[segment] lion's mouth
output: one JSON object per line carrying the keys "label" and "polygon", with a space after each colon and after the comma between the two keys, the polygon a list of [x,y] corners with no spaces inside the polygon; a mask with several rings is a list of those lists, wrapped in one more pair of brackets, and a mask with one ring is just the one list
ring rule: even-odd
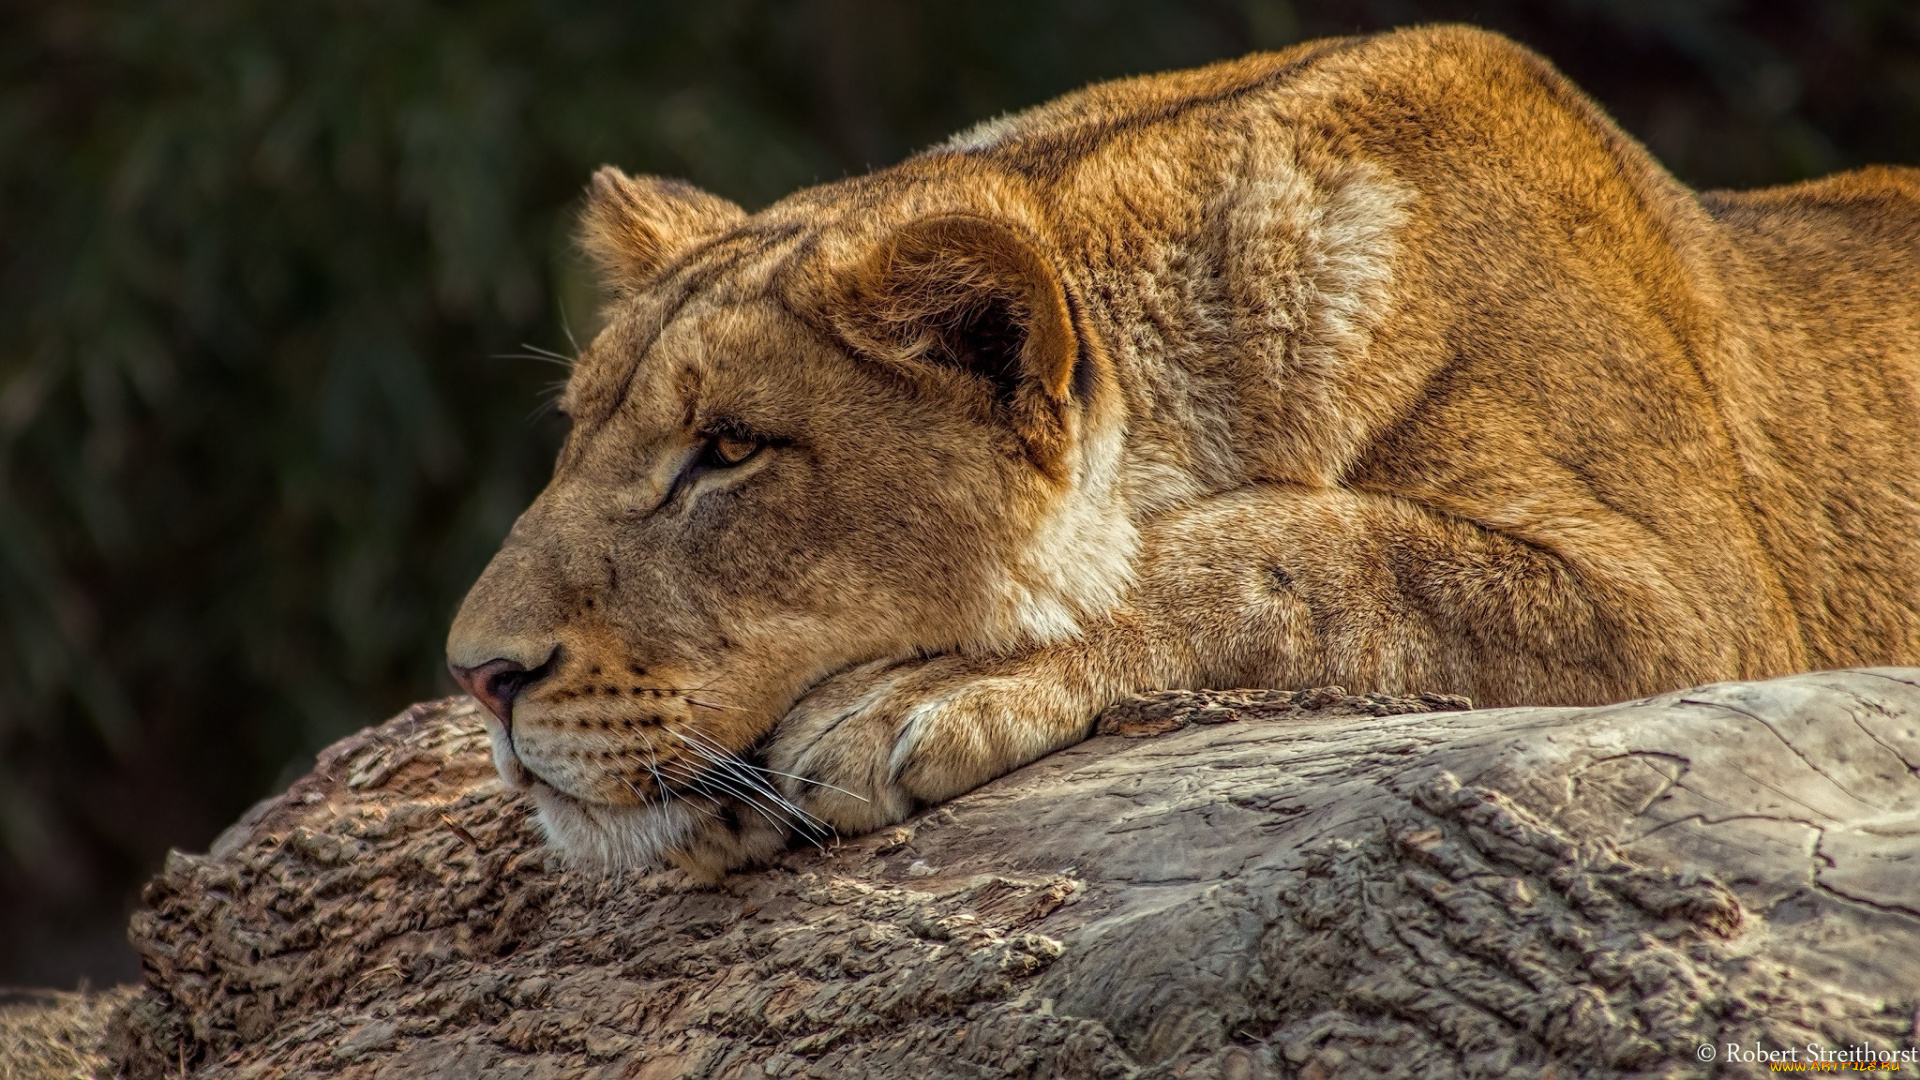
{"label": "lion's mouth", "polygon": [[[496,769],[509,787],[529,792],[554,842],[567,850],[577,845],[564,839],[592,832],[632,832],[634,817],[710,820],[752,820],[813,843],[823,843],[833,835],[832,828],[801,806],[796,786],[812,783],[803,777],[789,777],[766,766],[764,749],[784,715],[823,685],[844,674],[865,667],[902,661],[868,659],[824,669],[793,692],[791,700],[751,747],[733,752],[693,725],[669,724],[647,728],[671,742],[669,754],[634,749],[627,772],[609,768],[590,775],[573,775],[565,745],[547,746],[548,733],[536,722],[534,731],[521,724],[491,731]],[[657,833],[657,823],[642,831]]]}
{"label": "lion's mouth", "polygon": [[[792,800],[779,782],[784,776],[759,763],[758,746],[742,754],[732,753],[703,735],[691,731],[683,736],[688,755],[669,762],[656,762],[646,770],[652,776],[644,788],[627,781],[632,800],[616,801],[570,790],[572,786],[542,773],[537,765],[524,762],[515,746],[506,750],[519,781],[509,780],[509,785],[528,792],[556,844],[562,835],[575,835],[580,829],[630,831],[636,816],[666,816],[678,821],[752,818],[819,847],[834,834],[832,828]],[[650,817],[648,832],[658,831]],[[556,828],[555,823],[565,821],[567,828]],[[508,767],[500,766],[504,778]],[[496,751],[496,766],[502,755]]]}
{"label": "lion's mouth", "polygon": [[732,862],[710,865],[690,853],[720,842],[725,851],[748,851],[751,858],[766,855],[797,839],[823,849],[835,833],[826,824],[780,795],[769,783],[754,791],[743,790],[737,778],[717,779],[721,770],[711,769],[683,789],[660,788],[659,796],[636,804],[615,804],[573,795],[531,772],[525,789],[536,809],[536,819],[549,845],[572,863],[617,870],[631,868],[658,870],[672,863],[699,877],[722,873]]}
{"label": "lion's mouth", "polygon": [[683,845],[697,825],[697,817],[682,804],[656,803],[637,806],[622,806],[579,799],[537,779],[527,788],[537,811],[537,819],[549,845],[572,861],[614,869],[635,868],[655,869],[665,864],[668,853]]}

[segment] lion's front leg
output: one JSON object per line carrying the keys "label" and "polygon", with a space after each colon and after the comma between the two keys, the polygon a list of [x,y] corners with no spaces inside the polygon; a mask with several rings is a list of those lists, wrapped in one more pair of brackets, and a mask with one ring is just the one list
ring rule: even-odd
{"label": "lion's front leg", "polygon": [[[1445,567],[1446,587],[1474,587],[1487,560],[1482,537],[1414,511],[1349,494],[1261,486],[1197,502],[1147,524],[1133,593],[1122,607],[1080,637],[1009,656],[950,655],[865,665],[827,680],[800,701],[780,723],[767,746],[768,763],[791,800],[841,832],[858,833],[902,820],[918,808],[949,799],[1085,737],[1101,709],[1133,693],[1154,689],[1253,686],[1289,688],[1340,683],[1358,691],[1415,689],[1457,692],[1476,683],[1462,666],[1464,642],[1433,618],[1432,598],[1409,588],[1408,560]],[[1489,640],[1506,636],[1490,619],[1482,629]]]}
{"label": "lion's front leg", "polygon": [[1663,551],[1642,541],[1609,566],[1577,569],[1549,551],[1396,498],[1335,489],[1275,487],[1252,487],[1199,501],[1147,524],[1133,592],[1123,606],[1082,637],[1002,658],[953,655],[859,667],[821,683],[780,722],[767,747],[767,764],[790,801],[839,831],[855,833],[899,821],[919,807],[948,799],[1085,737],[1100,710],[1130,694],[1152,689],[1252,686],[1291,688],[1337,684],[1356,692],[1444,692],[1493,703],[1596,703],[1706,680],[1716,669],[1712,643],[1645,582],[1661,580]]}
{"label": "lion's front leg", "polygon": [[869,664],[829,679],[800,702],[778,727],[768,750],[768,762],[793,800],[838,830],[858,833],[901,820],[917,808],[949,799],[1084,737],[1107,697],[1091,685],[1084,669],[1089,642],[1079,641],[1009,657],[940,656],[925,660]]}

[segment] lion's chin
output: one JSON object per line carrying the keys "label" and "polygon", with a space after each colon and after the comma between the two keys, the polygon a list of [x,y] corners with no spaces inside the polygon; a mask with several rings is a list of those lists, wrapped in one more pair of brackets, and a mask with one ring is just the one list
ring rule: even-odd
{"label": "lion's chin", "polygon": [[537,818],[550,846],[572,863],[609,869],[659,869],[668,865],[668,853],[684,846],[694,830],[694,816],[685,806],[670,803],[664,806],[618,806],[587,802],[571,797],[542,782],[535,782],[530,791],[537,810]]}

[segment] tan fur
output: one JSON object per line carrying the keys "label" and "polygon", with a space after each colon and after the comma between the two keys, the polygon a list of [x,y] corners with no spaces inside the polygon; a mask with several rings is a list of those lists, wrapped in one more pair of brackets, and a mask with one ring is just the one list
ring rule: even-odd
{"label": "tan fur", "polygon": [[[533,787],[557,843],[606,862],[675,861],[710,875],[784,844],[801,810],[845,831],[885,824],[1083,737],[1103,705],[1149,687],[1264,685],[1462,693],[1484,704],[1606,702],[1695,683],[1844,665],[1920,663],[1920,173],[1878,168],[1762,193],[1694,195],[1537,56],[1485,32],[1443,27],[1321,43],[1192,71],[1099,85],[971,132],[887,171],[803,191],[752,216],[683,186],[602,172],[584,226],[617,298],[563,400],[575,424],[552,479],[465,602],[448,645],[456,666],[507,658],[539,671],[495,736],[503,775]],[[684,469],[724,433],[764,448],[740,465]],[[739,754],[771,771],[714,765]]]}

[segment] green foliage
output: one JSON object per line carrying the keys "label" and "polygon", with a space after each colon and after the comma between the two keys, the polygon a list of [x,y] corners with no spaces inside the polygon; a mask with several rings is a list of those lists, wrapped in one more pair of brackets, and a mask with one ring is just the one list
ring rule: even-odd
{"label": "green foliage", "polygon": [[0,644],[0,835],[0,979],[124,973],[114,926],[129,891],[168,845],[196,846],[337,735],[448,688],[438,655],[448,615],[510,522],[540,485],[559,431],[538,403],[565,371],[518,354],[572,348],[568,329],[590,330],[594,293],[567,241],[578,187],[599,163],[687,177],[752,207],[798,186],[888,162],[961,126],[1104,76],[1187,65],[1313,35],[1466,17],[1521,36],[1559,61],[1691,181],[1747,183],[1788,179],[1870,159],[1920,161],[1920,15],[1908,0],[1834,0],[1775,6],[1706,0],[1554,0],[1545,3],[1237,0],[1008,0],[918,5],[870,0],[508,3],[70,0],[0,8]]}

